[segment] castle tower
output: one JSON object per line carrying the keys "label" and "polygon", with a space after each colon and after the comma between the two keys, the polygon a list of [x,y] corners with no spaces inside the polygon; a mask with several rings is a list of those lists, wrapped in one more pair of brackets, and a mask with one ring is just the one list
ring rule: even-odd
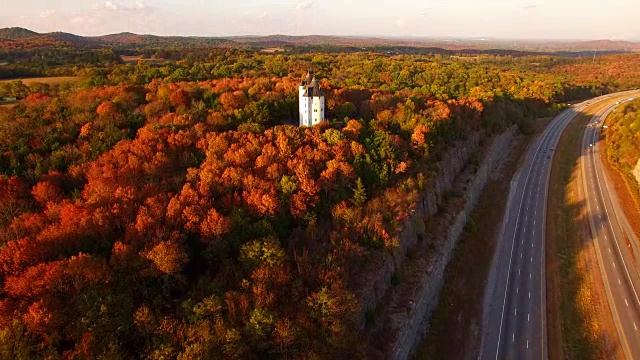
{"label": "castle tower", "polygon": [[300,126],[312,126],[324,121],[325,121],[325,102],[324,95],[320,92],[320,88],[316,79],[309,71],[299,87],[299,114]]}

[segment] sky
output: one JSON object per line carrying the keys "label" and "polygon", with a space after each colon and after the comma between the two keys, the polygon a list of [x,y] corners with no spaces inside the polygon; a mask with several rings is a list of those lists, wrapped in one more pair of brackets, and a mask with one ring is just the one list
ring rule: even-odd
{"label": "sky", "polygon": [[0,0],[0,27],[21,26],[40,32],[62,31],[82,35],[101,35],[128,31],[141,34],[172,35],[215,36],[283,34],[292,35],[352,35],[359,36],[498,39],[584,39],[640,40],[640,0],[370,0],[111,0],[103,1],[81,0]]}

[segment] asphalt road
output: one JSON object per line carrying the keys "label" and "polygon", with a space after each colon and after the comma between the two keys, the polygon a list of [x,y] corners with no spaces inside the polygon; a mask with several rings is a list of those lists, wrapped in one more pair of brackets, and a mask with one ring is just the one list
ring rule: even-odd
{"label": "asphalt road", "polygon": [[547,359],[546,336],[546,285],[544,259],[544,246],[545,226],[548,186],[553,154],[559,139],[567,124],[584,109],[593,103],[610,99],[621,94],[612,94],[584,102],[567,109],[555,118],[529,149],[523,166],[512,182],[500,240],[498,244],[484,299],[483,334],[479,358],[488,360],[499,359]]}
{"label": "asphalt road", "polygon": [[[640,359],[640,299],[638,295],[640,291],[640,275],[633,259],[632,251],[637,242],[616,197],[615,191],[610,191],[611,187],[602,166],[604,144],[600,143],[600,135],[601,129],[607,116],[617,105],[613,104],[599,112],[590,120],[590,126],[586,128],[582,143],[582,154],[581,169],[586,202],[593,241],[595,242],[600,270],[612,315],[620,338],[620,345],[627,359]],[[640,255],[636,250],[636,256]]]}

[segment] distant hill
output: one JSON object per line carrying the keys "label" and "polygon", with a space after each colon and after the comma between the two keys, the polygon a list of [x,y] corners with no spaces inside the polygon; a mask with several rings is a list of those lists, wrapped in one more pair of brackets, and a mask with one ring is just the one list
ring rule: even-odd
{"label": "distant hill", "polygon": [[53,32],[39,35],[38,38],[49,40],[54,42],[57,41],[62,42],[73,45],[80,45],[84,46],[91,45],[100,45],[100,43],[92,38],[84,37],[68,33],[62,32]]}
{"label": "distant hill", "polygon": [[228,39],[212,37],[190,37],[170,36],[140,35],[128,32],[113,34],[92,38],[106,45],[131,45],[154,46],[159,46],[180,45],[201,47],[214,46],[218,46],[224,44],[230,44],[234,42]]}
{"label": "distant hill", "polygon": [[40,35],[39,33],[26,29],[18,27],[13,27],[9,28],[4,28],[0,29],[0,38],[5,39],[11,40],[15,40],[24,39]]}
{"label": "distant hill", "polygon": [[282,48],[287,49],[300,48],[304,51],[313,51],[312,47],[341,47],[341,51],[375,51],[421,53],[429,52],[446,54],[451,53],[487,53],[521,55],[535,52],[565,56],[585,56],[595,51],[602,53],[640,52],[640,42],[602,40],[586,41],[556,41],[473,39],[395,38],[315,35],[301,36],[280,35],[258,36],[212,37],[191,37],[144,35],[127,32],[101,36],[87,37],[61,32],[55,32],[43,34],[19,27],[0,29],[0,48],[20,48],[62,46],[83,47],[111,47],[132,50],[142,46],[151,47],[194,47],[198,48],[239,46],[263,48]]}

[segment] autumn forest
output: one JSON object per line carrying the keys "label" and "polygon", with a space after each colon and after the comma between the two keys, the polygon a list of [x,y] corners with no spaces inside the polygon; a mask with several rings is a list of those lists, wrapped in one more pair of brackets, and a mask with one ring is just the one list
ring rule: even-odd
{"label": "autumn forest", "polygon": [[[0,106],[0,358],[95,359],[189,359],[364,358],[368,352],[360,330],[367,325],[367,313],[357,296],[358,278],[372,255],[396,247],[398,226],[408,215],[420,191],[425,188],[445,151],[474,132],[486,139],[516,124],[521,132],[530,131],[537,118],[553,116],[573,101],[640,85],[640,56],[621,54],[598,58],[494,55],[397,54],[386,51],[322,51],[315,48],[271,54],[252,47],[228,47],[204,44],[183,47],[146,45],[93,49],[47,44],[23,46],[14,42],[0,49],[0,97],[17,98],[15,103]],[[308,69],[313,70],[325,95],[328,121],[311,128],[298,127],[298,86]],[[35,76],[74,76],[77,81],[58,84],[21,82],[13,79]],[[143,56],[137,61],[123,61],[120,55]]]}

